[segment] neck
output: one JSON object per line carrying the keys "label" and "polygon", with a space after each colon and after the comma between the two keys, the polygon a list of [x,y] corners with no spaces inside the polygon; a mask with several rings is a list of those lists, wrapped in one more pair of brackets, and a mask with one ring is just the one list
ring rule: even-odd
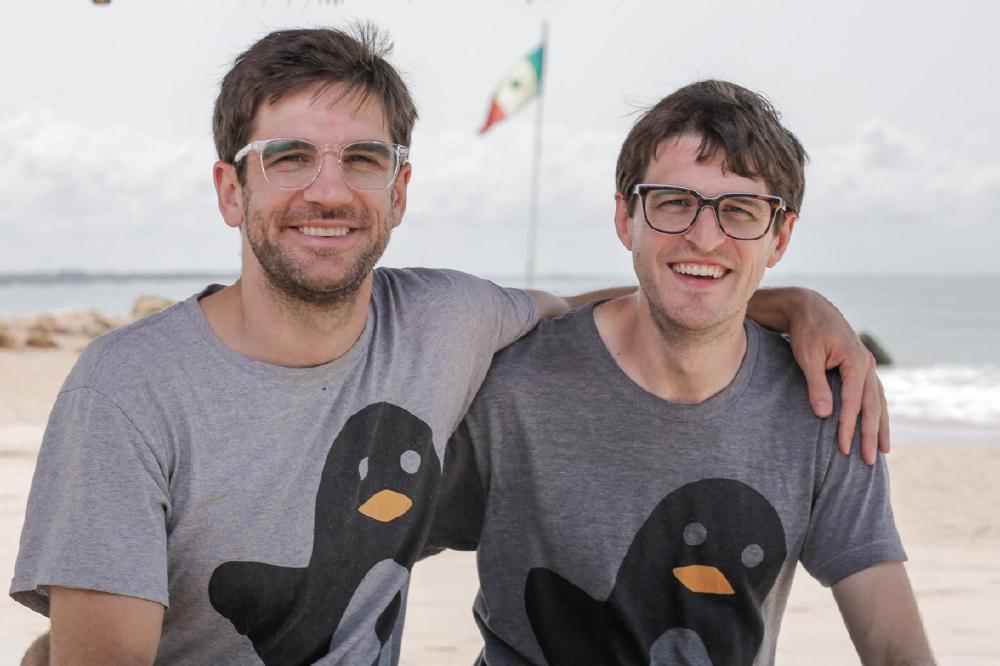
{"label": "neck", "polygon": [[296,300],[280,291],[260,277],[244,275],[234,284],[200,301],[200,305],[212,330],[227,347],[250,358],[272,364],[287,367],[309,367],[323,364],[338,358],[348,351],[362,334],[366,325],[373,275],[369,273],[357,291],[338,302],[320,305]]}
{"label": "neck", "polygon": [[703,402],[729,385],[739,370],[747,345],[742,316],[706,330],[689,330],[655,318],[640,290],[635,294],[601,305],[595,311],[595,322],[602,340],[623,372],[634,382],[648,392],[670,402],[694,404]]}

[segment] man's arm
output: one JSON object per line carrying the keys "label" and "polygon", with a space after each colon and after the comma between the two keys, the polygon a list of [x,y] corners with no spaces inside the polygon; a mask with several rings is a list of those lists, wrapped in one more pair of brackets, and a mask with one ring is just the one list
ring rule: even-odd
{"label": "man's arm", "polygon": [[841,403],[838,426],[839,451],[847,455],[860,411],[861,419],[861,457],[870,465],[875,463],[876,448],[884,453],[889,453],[889,426],[887,405],[881,384],[876,374],[874,357],[864,346],[850,325],[830,302],[813,290],[791,287],[783,288],[759,289],[749,301],[747,314],[751,319],[772,330],[789,335],[792,351],[806,378],[810,400],[814,412],[821,417],[829,416],[832,410],[832,397],[825,371],[837,367],[842,378]]}
{"label": "man's arm", "polygon": [[886,562],[855,573],[833,585],[832,590],[849,633],[863,664],[894,666],[926,666],[936,664],[923,628],[912,589],[902,562]]}
{"label": "man's arm", "polygon": [[89,590],[50,586],[51,650],[51,664],[58,665],[120,664],[126,666],[153,664],[160,638],[164,607],[158,603],[142,599]]}
{"label": "man's arm", "polygon": [[565,298],[544,291],[534,290],[525,290],[535,298],[538,303],[540,320],[560,316],[568,311],[585,305],[593,301],[613,299],[636,292],[636,286],[619,287],[596,290]]}

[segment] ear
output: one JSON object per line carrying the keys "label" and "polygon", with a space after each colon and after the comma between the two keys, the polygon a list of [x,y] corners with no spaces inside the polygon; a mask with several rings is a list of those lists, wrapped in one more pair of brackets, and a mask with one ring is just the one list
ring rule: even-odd
{"label": "ear", "polygon": [[408,184],[412,175],[412,166],[409,162],[400,167],[400,172],[397,176],[392,188],[391,201],[394,214],[393,227],[397,227],[401,222],[406,209]]}
{"label": "ear", "polygon": [[633,247],[632,234],[632,217],[628,211],[628,200],[621,193],[615,192],[615,210],[614,221],[616,232],[622,244],[631,252]]}
{"label": "ear", "polygon": [[767,268],[773,268],[779,262],[788,246],[795,222],[797,221],[798,214],[794,212],[784,212],[785,219],[780,231],[776,235],[776,242],[767,263]]}
{"label": "ear", "polygon": [[217,200],[220,211],[226,224],[234,228],[240,227],[246,217],[243,208],[243,188],[239,182],[234,165],[220,161],[216,161],[213,167],[213,178],[217,195]]}

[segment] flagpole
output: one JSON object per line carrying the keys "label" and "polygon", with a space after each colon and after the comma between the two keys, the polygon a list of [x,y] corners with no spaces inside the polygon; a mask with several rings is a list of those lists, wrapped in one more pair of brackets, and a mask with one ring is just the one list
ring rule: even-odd
{"label": "flagpole", "polygon": [[541,75],[539,79],[539,86],[534,129],[534,148],[532,170],[529,226],[528,230],[527,245],[526,284],[528,288],[533,288],[535,279],[536,257],[540,179],[540,166],[542,150],[542,133],[544,102],[544,82],[548,78],[546,64],[548,50],[547,45],[547,21],[543,21],[541,42],[542,51]]}

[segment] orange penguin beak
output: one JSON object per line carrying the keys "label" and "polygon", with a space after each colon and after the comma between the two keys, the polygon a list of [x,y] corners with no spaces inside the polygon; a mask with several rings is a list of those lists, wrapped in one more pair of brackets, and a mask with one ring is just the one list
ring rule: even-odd
{"label": "orange penguin beak", "polygon": [[677,579],[692,592],[710,594],[733,595],[735,592],[725,575],[716,567],[700,565],[690,565],[683,567],[677,567],[672,570]]}
{"label": "orange penguin beak", "polygon": [[405,514],[411,508],[413,503],[406,495],[387,489],[383,489],[371,497],[357,509],[360,513],[375,520],[385,523],[389,522]]}

